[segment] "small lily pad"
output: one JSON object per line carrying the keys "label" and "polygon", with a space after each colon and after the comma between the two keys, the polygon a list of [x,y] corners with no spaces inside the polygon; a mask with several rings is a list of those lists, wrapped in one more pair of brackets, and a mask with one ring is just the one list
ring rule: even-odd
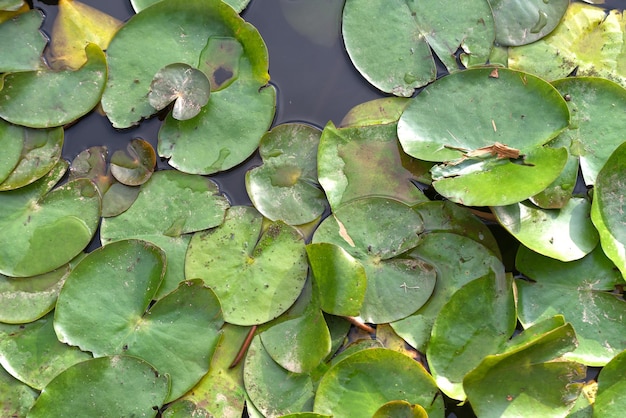
{"label": "small lily pad", "polygon": [[105,193],[114,181],[111,177],[107,170],[107,161],[108,149],[104,146],[94,146],[80,152],[72,161],[70,168],[69,179],[73,180],[81,178],[85,178],[90,180],[96,184],[101,194]]}
{"label": "small lily pad", "polygon": [[[3,73],[38,70],[44,66],[41,57],[43,51],[46,44],[46,38],[39,30],[44,18],[42,12],[38,10],[32,10],[28,12],[19,14],[10,20],[4,22],[0,22],[0,50],[6,51],[0,57],[0,73]],[[20,7],[23,1],[19,1]]]}
{"label": "small lily pad", "polygon": [[127,186],[121,183],[116,182],[110,186],[104,195],[102,201],[102,217],[112,217],[117,216],[124,212],[132,205],[139,195],[141,189],[138,187]]}
{"label": "small lily pad", "polygon": [[150,143],[141,139],[137,138],[132,140],[127,147],[127,154],[120,150],[116,151],[112,156],[110,165],[111,173],[116,180],[125,185],[132,186],[137,186],[146,182],[150,177],[154,171],[156,160],[156,154]]}
{"label": "small lily pad", "polygon": [[297,230],[279,221],[263,228],[263,218],[254,208],[239,206],[229,208],[223,224],[216,228],[194,234],[187,251],[185,262],[185,277],[202,278],[216,293],[222,303],[225,321],[237,325],[251,325],[265,323],[285,312],[295,301],[301,292],[305,282],[308,268],[304,240]]}
{"label": "small lily pad", "polygon": [[408,402],[404,401],[390,401],[379,408],[371,418],[428,418],[428,414],[422,406],[418,405],[412,405]]}
{"label": "small lily pad", "polygon": [[598,383],[597,393],[593,409],[595,417],[607,416],[619,416],[626,406],[626,402],[621,395],[626,388],[626,380],[623,373],[626,367],[626,350],[615,357],[601,370],[598,379]]}
{"label": "small lily pad", "polygon": [[[62,71],[43,70],[9,74],[4,77],[4,84],[0,98],[0,117],[14,124],[35,128],[43,128],[61,126],[71,122],[86,114],[94,108],[100,100],[105,84],[107,76],[107,63],[103,51],[96,44],[88,44],[85,50],[88,60],[82,67],[75,71],[66,70]],[[31,110],[24,113],[25,107]]]}
{"label": "small lily pad", "polygon": [[201,108],[208,103],[211,87],[209,80],[203,72],[186,64],[180,63],[176,63],[165,66],[157,72],[152,81],[148,98],[150,105],[157,110],[163,109],[173,102],[172,116],[178,120],[185,120],[193,118],[200,113]]}
{"label": "small lily pad", "polygon": [[256,209],[271,221],[281,220],[291,225],[301,225],[312,221],[321,216],[326,207],[326,198],[317,181],[317,152],[321,133],[318,129],[302,124],[284,124],[276,127],[263,136],[259,148],[260,155],[263,160],[263,165],[246,172],[246,189],[251,200]]}
{"label": "small lily pad", "polygon": [[46,386],[27,416],[34,418],[56,416],[70,416],[78,411],[87,416],[137,416],[154,417],[164,402],[168,392],[168,377],[161,374],[145,361],[129,356],[113,356],[97,358],[79,363],[65,370]]}

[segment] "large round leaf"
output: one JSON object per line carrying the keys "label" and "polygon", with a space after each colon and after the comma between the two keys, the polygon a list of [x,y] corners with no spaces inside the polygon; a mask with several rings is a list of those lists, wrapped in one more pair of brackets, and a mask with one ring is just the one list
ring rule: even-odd
{"label": "large round leaf", "polygon": [[200,278],[217,293],[223,307],[224,317],[227,322],[239,325],[251,325],[264,323],[278,316],[287,310],[297,298],[305,283],[308,268],[303,238],[295,229],[281,222],[273,223],[263,230],[263,218],[254,208],[241,206],[229,208],[225,222],[220,226],[208,231],[196,233],[191,240],[185,262],[185,277],[190,278]]}
{"label": "large round leaf", "polygon": [[404,354],[381,348],[358,351],[337,363],[325,374],[320,382],[315,398],[314,412],[330,414],[337,418],[346,417],[354,418],[361,417],[370,418],[382,405],[394,400],[402,400],[424,406],[430,417],[444,417],[443,401],[432,378],[420,364]]}
{"label": "large round leaf", "polygon": [[590,220],[590,204],[586,198],[571,198],[567,204],[561,209],[541,209],[527,202],[520,203],[504,206],[493,207],[492,210],[500,224],[525,246],[541,254],[563,261],[568,261],[580,259],[595,248],[599,240],[597,232]]}
{"label": "large round leaf", "polygon": [[626,401],[622,395],[626,389],[626,380],[624,377],[624,371],[626,368],[626,350],[615,357],[603,368],[598,377],[598,383],[597,394],[593,409],[594,413],[594,417],[603,417],[618,416],[623,412],[626,405]]}
{"label": "large round leaf", "polygon": [[623,337],[626,333],[626,326],[622,319],[626,314],[626,301],[611,292],[616,284],[623,283],[620,275],[599,247],[584,258],[566,263],[537,254],[521,246],[516,259],[516,268],[535,282],[520,280],[516,282],[518,290],[518,317],[523,326],[527,327],[556,314],[564,315],[566,321],[570,322],[576,331],[578,346],[572,353],[565,354],[566,358],[593,366],[602,366],[626,348],[626,343]]}
{"label": "large round leaf", "polygon": [[28,414],[32,418],[75,415],[77,411],[86,416],[136,416],[155,417],[168,392],[168,377],[160,374],[149,364],[139,359],[128,356],[113,356],[93,359],[79,363],[60,374],[46,386]]}
{"label": "large round leaf", "polygon": [[[177,287],[178,283],[184,280],[184,258],[190,238],[188,234],[220,225],[223,221],[228,202],[219,192],[217,185],[210,180],[199,176],[185,174],[174,170],[158,171],[142,186],[136,200],[126,211],[117,216],[103,219],[101,230],[101,239],[104,244],[122,239],[135,238],[151,242],[162,248],[167,254],[167,269],[164,282],[157,295],[162,296]],[[159,210],[155,210],[155,202],[159,202]]]}
{"label": "large round leaf", "polygon": [[313,239],[313,243],[328,243],[340,246],[364,266],[367,277],[367,285],[360,315],[366,322],[377,323],[385,323],[403,318],[411,314],[424,304],[431,294],[435,283],[435,271],[431,265],[420,260],[405,257],[402,255],[418,244],[423,227],[422,221],[418,214],[403,203],[393,200],[381,198],[365,198],[350,202],[337,209],[333,215],[325,219],[315,232]]}
{"label": "large round leaf", "polygon": [[599,173],[594,194],[594,200],[592,204],[592,220],[599,232],[602,247],[607,255],[615,264],[626,279],[626,226],[624,222],[624,214],[625,206],[624,191],[626,187],[624,176],[626,169],[626,142],[615,150]]}
{"label": "large round leaf", "polygon": [[58,374],[74,364],[90,359],[91,355],[78,349],[59,342],[54,331],[52,313],[30,324],[8,326],[3,324],[0,327],[0,364],[16,378],[36,389],[41,390]]}
{"label": "large round leaf", "polygon": [[4,84],[0,98],[0,117],[12,123],[35,128],[62,126],[77,119],[91,111],[99,102],[104,88],[107,76],[107,64],[104,53],[96,44],[88,44],[85,50],[88,60],[81,68],[75,71],[66,70],[57,72],[46,70],[9,74],[4,77]]}
{"label": "large round leaf", "polygon": [[435,79],[436,70],[429,46],[419,28],[409,4],[401,0],[347,0],[344,6],[342,32],[347,52],[354,65],[367,80],[382,91],[400,96],[410,97],[416,88],[427,84]]}
{"label": "large round leaf", "polygon": [[422,259],[435,266],[437,273],[437,278],[431,298],[414,314],[404,319],[391,324],[394,330],[416,349],[425,352],[430,337],[433,324],[441,309],[456,291],[468,282],[487,275],[501,280],[504,276],[504,268],[500,260],[484,246],[469,238],[448,232],[426,233],[418,246],[411,252],[411,256]]}
{"label": "large round leaf", "polygon": [[554,0],[550,1],[538,0],[489,0],[494,15],[496,34],[496,43],[505,46],[515,46],[529,44],[542,38],[552,31],[559,24],[569,5],[569,0]]}
{"label": "large round leaf", "polygon": [[90,180],[80,179],[69,182],[44,195],[50,185],[46,176],[38,181],[24,188],[0,194],[0,264],[0,273],[12,276],[28,277],[48,272],[68,262],[85,248],[95,233],[100,215],[100,196],[96,187]]}
{"label": "large round leaf", "polygon": [[569,124],[569,113],[565,102],[556,89],[538,77],[526,73],[505,69],[480,68],[453,73],[438,80],[413,99],[398,122],[398,136],[405,152],[414,157],[429,161],[448,161],[463,157],[464,153],[500,143],[517,150],[524,154],[552,139]]}
{"label": "large round leaf", "polygon": [[291,225],[301,225],[312,221],[321,216],[326,207],[326,198],[318,183],[317,176],[317,157],[320,134],[319,129],[303,124],[284,124],[276,127],[262,137],[259,149],[260,156],[263,160],[263,165],[246,172],[246,189],[253,204],[264,216],[273,221],[281,220]]}
{"label": "large round leaf", "polygon": [[223,322],[220,312],[220,305],[215,295],[198,280],[181,283],[180,287],[157,301],[154,305],[150,306],[163,276],[164,256],[161,250],[149,243],[136,240],[129,240],[112,243],[89,254],[70,274],[59,296],[55,313],[55,329],[61,341],[92,352],[97,356],[117,354],[126,354],[139,357],[149,362],[161,372],[170,375],[172,385],[168,401],[178,398],[197,383],[207,371],[210,357],[215,348]]}
{"label": "large round leaf", "polygon": [[404,153],[398,145],[395,123],[379,125],[337,128],[329,121],[322,134],[318,155],[318,163],[319,181],[323,188],[333,209],[337,209],[341,205],[357,198],[376,196],[400,200],[411,206],[428,200],[415,184],[430,167]]}
{"label": "large round leaf", "polygon": [[43,62],[41,58],[42,53],[46,44],[46,39],[39,30],[44,17],[40,10],[31,10],[31,11],[19,14],[12,19],[7,21],[0,25],[0,47],[4,52],[0,57],[0,73],[22,71],[30,71],[39,69],[43,66]]}

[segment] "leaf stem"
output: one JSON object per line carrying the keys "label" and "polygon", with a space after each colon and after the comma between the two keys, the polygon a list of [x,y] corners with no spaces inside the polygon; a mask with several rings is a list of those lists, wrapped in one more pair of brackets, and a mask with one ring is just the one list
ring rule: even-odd
{"label": "leaf stem", "polygon": [[343,318],[358,328],[368,333],[373,334],[377,331],[376,330],[368,325],[362,322],[356,318],[348,316],[343,316]]}
{"label": "leaf stem", "polygon": [[229,369],[235,368],[241,361],[248,349],[259,325],[253,325],[250,329],[241,347],[232,363],[230,364]]}

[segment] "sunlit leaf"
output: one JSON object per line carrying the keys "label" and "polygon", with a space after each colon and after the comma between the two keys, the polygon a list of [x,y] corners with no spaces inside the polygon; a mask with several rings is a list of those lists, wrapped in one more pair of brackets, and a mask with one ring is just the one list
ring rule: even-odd
{"label": "sunlit leaf", "polygon": [[537,254],[521,246],[516,259],[516,268],[535,282],[517,280],[518,296],[518,318],[525,328],[554,315],[563,315],[566,321],[571,323],[576,332],[578,347],[573,352],[565,354],[565,358],[593,366],[603,366],[626,347],[623,336],[626,332],[626,326],[622,319],[626,313],[626,302],[619,296],[611,293],[615,285],[623,283],[621,276],[599,247],[584,258],[566,263]]}
{"label": "sunlit leaf", "polygon": [[0,11],[16,11],[18,10],[25,4],[24,0],[0,0]]}
{"label": "sunlit leaf", "polygon": [[121,183],[130,186],[137,186],[146,182],[151,176],[154,170],[156,162],[156,154],[150,143],[141,139],[137,138],[132,140],[127,147],[127,152],[119,150],[114,153],[111,158],[111,174]]}
{"label": "sunlit leaf", "polygon": [[562,22],[550,35],[532,44],[509,49],[509,67],[531,72],[541,76],[548,80],[553,80],[566,77],[576,68],[578,76],[601,76],[626,86],[626,74],[623,69],[624,54],[623,41],[625,23],[622,12],[613,9],[607,13],[605,9],[573,1],[566,12]]}
{"label": "sunlit leaf", "polygon": [[596,247],[599,239],[598,234],[590,219],[590,210],[591,206],[588,200],[584,198],[571,198],[567,204],[561,209],[542,209],[534,206],[528,202],[518,203],[506,206],[493,207],[492,210],[500,224],[524,245],[541,254],[563,261],[569,261],[582,258]]}
{"label": "sunlit leaf", "polygon": [[321,216],[326,207],[326,198],[318,183],[317,176],[317,156],[320,134],[318,129],[302,124],[284,124],[276,127],[263,136],[259,148],[259,152],[263,161],[263,165],[246,172],[246,189],[253,204],[264,216],[273,221],[281,220],[291,225],[301,225],[312,221]]}
{"label": "sunlit leaf", "polygon": [[216,228],[194,234],[187,251],[185,262],[185,277],[201,278],[216,292],[222,304],[225,320],[230,323],[241,325],[261,324],[277,317],[288,309],[298,297],[305,283],[308,268],[303,238],[295,229],[279,221],[262,228],[263,218],[254,208],[241,206],[229,208],[223,224]]}
{"label": "sunlit leaf", "polygon": [[[43,50],[46,45],[46,39],[39,30],[43,20],[42,12],[38,10],[33,10],[28,12],[19,14],[11,19],[4,22],[0,21],[0,50],[4,51],[0,56],[0,73],[6,72],[31,71],[39,69],[43,67],[43,63],[41,57]],[[22,6],[22,1],[17,2]]]}
{"label": "sunlit leaf", "polygon": [[136,416],[155,417],[168,392],[168,377],[161,374],[145,361],[129,356],[114,356],[93,359],[79,363],[67,369],[50,382],[41,393],[28,415],[34,418],[56,416],[70,416],[78,411],[87,416]]}
{"label": "sunlit leaf", "polygon": [[[76,71],[65,70],[61,71],[42,70],[8,74],[4,78],[4,85],[0,95],[0,117],[12,123],[35,128],[41,128],[61,126],[77,119],[91,111],[98,103],[104,89],[107,76],[107,64],[104,53],[96,44],[89,44],[85,49],[88,61]],[[25,112],[25,107],[31,111]]]}
{"label": "sunlit leaf", "polygon": [[172,116],[178,120],[186,120],[195,117],[208,102],[211,88],[210,82],[204,73],[186,64],[178,63],[165,66],[156,73],[151,83],[148,98],[150,105],[157,110],[163,109],[173,102]]}
{"label": "sunlit leaf", "polygon": [[492,9],[495,22],[496,36],[495,41],[499,44],[505,46],[516,46],[528,44],[537,41],[551,32],[559,24],[569,5],[569,0],[554,0],[550,1],[538,0],[489,0]]}
{"label": "sunlit leaf", "polygon": [[54,69],[79,69],[87,60],[85,48],[90,42],[98,45],[102,50],[106,50],[111,39],[123,23],[109,15],[80,1],[72,0],[58,0],[58,12],[52,28],[49,63]]}
{"label": "sunlit leaf", "polygon": [[385,403],[395,400],[403,400],[413,404],[424,405],[429,417],[444,417],[443,401],[432,378],[420,364],[409,357],[391,350],[375,348],[358,352],[347,357],[337,363],[325,374],[320,382],[315,398],[314,412],[332,414],[335,418],[348,417],[352,418],[363,417],[369,418]]}
{"label": "sunlit leaf", "polygon": [[626,387],[626,380],[623,372],[626,367],[626,351],[623,351],[612,359],[601,371],[598,377],[598,385],[597,394],[593,408],[594,413],[594,417],[613,416],[619,416],[626,405],[626,401],[622,395]]}
{"label": "sunlit leaf", "polygon": [[428,414],[422,406],[418,405],[412,405],[408,402],[404,401],[390,401],[379,408],[371,418],[428,418]]}
{"label": "sunlit leaf", "polygon": [[463,387],[463,378],[480,363],[485,356],[498,353],[503,345],[512,335],[516,325],[516,315],[511,278],[502,279],[487,275],[467,283],[452,295],[450,299],[442,308],[434,322],[426,353],[430,370],[439,388],[451,398],[463,401],[466,397]]}
{"label": "sunlit leaf", "polygon": [[0,364],[16,378],[36,389],[41,390],[57,375],[74,364],[90,359],[91,355],[78,349],[59,342],[54,331],[52,313],[30,324],[8,326],[4,324],[0,325]]}

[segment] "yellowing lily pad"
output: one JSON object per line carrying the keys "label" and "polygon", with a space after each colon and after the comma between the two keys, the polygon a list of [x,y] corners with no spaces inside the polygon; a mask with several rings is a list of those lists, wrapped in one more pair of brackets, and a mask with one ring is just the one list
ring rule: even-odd
{"label": "yellowing lily pad", "polygon": [[151,176],[154,171],[156,163],[156,154],[150,143],[141,139],[133,139],[127,147],[127,154],[120,150],[115,152],[111,158],[111,173],[116,180],[125,185],[132,186],[137,186],[146,182]]}

